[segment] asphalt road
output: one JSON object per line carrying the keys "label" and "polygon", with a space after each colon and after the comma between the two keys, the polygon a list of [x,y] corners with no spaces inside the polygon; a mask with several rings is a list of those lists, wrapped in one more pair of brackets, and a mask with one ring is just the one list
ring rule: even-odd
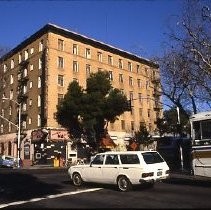
{"label": "asphalt road", "polygon": [[67,170],[47,169],[35,169],[31,170],[13,169],[0,169],[0,208],[16,208],[21,209],[26,208],[30,209],[37,208],[77,209],[101,208],[105,209],[112,208],[151,208],[162,209],[166,208],[170,209],[181,208],[186,208],[190,209],[197,208],[211,208],[211,201],[210,197],[211,193],[211,179],[197,179],[187,176],[174,175],[167,181],[155,184],[154,188],[149,188],[144,186],[136,188],[129,192],[120,192],[113,186],[91,184],[87,184],[82,187],[78,188],[71,183],[67,174]]}

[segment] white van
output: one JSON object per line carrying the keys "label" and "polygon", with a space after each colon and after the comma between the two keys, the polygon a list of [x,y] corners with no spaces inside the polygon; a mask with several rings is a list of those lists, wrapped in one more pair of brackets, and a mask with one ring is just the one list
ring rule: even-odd
{"label": "white van", "polygon": [[148,183],[152,185],[159,180],[165,179],[169,177],[169,168],[167,164],[157,151],[128,151],[126,152],[108,152],[96,154],[90,164],[72,166],[68,169],[68,173],[75,186],[81,186],[83,182],[89,182],[109,184],[117,184],[119,191],[127,191],[131,189],[132,185],[136,185],[144,183]]}

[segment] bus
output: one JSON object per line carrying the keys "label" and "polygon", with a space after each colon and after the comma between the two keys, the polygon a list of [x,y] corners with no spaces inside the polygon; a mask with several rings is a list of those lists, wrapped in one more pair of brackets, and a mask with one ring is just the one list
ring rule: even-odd
{"label": "bus", "polygon": [[193,174],[196,175],[208,177],[211,177],[211,111],[206,111],[208,112],[203,112],[196,114],[192,115],[190,118],[191,131],[192,145],[192,164]]}

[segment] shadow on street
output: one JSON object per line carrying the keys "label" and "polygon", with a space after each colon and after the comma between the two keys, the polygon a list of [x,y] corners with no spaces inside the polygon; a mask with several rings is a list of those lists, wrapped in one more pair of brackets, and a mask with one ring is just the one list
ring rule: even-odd
{"label": "shadow on street", "polygon": [[11,170],[11,173],[1,173],[1,170],[0,173],[0,203],[3,202],[9,202],[34,198],[34,194],[37,197],[42,197],[51,194],[55,194],[59,193],[59,188],[61,188],[62,187],[56,184],[48,184],[41,181],[37,178],[31,174],[24,174],[20,172],[16,171],[15,172]]}

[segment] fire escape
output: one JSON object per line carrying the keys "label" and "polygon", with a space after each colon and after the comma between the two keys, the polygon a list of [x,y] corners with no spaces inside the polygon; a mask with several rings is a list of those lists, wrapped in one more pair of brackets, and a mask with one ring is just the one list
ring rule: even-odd
{"label": "fire escape", "polygon": [[17,99],[19,104],[21,104],[21,136],[23,139],[26,135],[22,127],[24,120],[26,123],[27,115],[26,109],[23,109],[24,105],[28,104],[27,103],[27,97],[28,99],[27,90],[27,83],[29,79],[28,76],[28,68],[29,62],[25,60],[26,61],[22,61],[19,65],[20,66],[18,71],[18,75],[17,92]]}
{"label": "fire escape", "polygon": [[157,73],[158,72],[154,72],[154,74],[152,78],[152,82],[154,85],[154,92],[153,94],[155,103],[154,106],[154,110],[156,113],[156,120],[161,117],[162,103],[160,101],[161,92],[160,77]]}

